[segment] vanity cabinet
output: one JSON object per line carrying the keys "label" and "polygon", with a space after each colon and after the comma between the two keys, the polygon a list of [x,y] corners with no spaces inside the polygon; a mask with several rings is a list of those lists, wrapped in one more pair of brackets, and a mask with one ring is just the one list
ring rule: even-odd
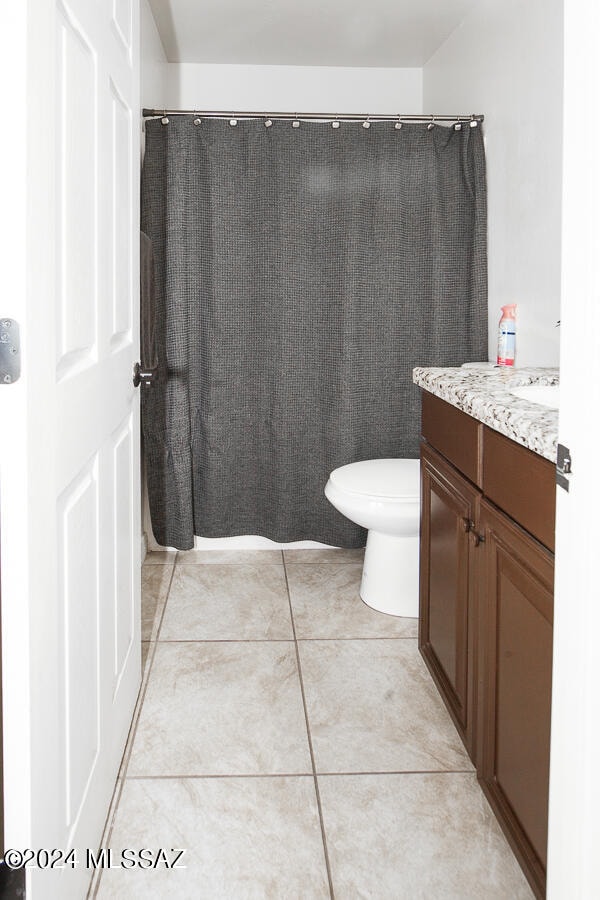
{"label": "vanity cabinet", "polygon": [[480,753],[477,776],[514,849],[539,896],[544,896],[546,861],[550,736],[553,619],[553,555],[495,507],[483,499],[481,504],[479,526],[484,538],[485,564],[480,594],[480,624],[481,696],[479,702],[481,717]]}
{"label": "vanity cabinet", "polygon": [[433,395],[424,391],[421,454],[422,503],[419,646],[424,659],[476,767],[479,781],[537,897],[545,896],[552,660],[554,469],[551,463],[498,433]]}
{"label": "vanity cabinet", "polygon": [[477,520],[481,495],[476,488],[440,455],[424,444],[421,453],[421,474],[422,492],[420,572],[421,596],[419,624],[420,650],[439,689],[470,756],[475,755],[475,649],[476,643],[474,606],[476,602],[470,532],[471,523]]}

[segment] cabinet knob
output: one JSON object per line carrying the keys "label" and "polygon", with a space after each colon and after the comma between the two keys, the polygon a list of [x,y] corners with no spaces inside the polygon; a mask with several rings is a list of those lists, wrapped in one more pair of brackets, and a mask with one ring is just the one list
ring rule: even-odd
{"label": "cabinet knob", "polygon": [[470,519],[471,518],[466,517],[462,517],[462,524],[464,532],[467,533],[472,529],[473,524]]}
{"label": "cabinet knob", "polygon": [[485,539],[484,535],[480,534],[473,528],[471,532],[472,540],[474,547],[478,547],[480,543],[484,543]]}

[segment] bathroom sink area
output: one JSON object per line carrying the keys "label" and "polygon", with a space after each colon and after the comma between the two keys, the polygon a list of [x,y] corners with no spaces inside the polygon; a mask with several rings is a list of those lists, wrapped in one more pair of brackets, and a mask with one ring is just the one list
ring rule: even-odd
{"label": "bathroom sink area", "polygon": [[555,463],[558,439],[558,417],[560,372],[558,367],[520,367],[513,371],[487,364],[464,367],[416,367],[413,371],[413,381],[420,387],[516,442]]}
{"label": "bathroom sink area", "polygon": [[509,388],[509,393],[515,397],[545,406],[550,408],[557,409],[559,404],[559,384],[550,385],[542,384],[529,384]]}

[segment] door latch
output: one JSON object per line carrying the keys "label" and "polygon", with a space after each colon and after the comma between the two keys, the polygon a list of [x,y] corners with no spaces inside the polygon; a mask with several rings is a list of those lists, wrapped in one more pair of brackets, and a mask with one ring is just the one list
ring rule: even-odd
{"label": "door latch", "polygon": [[570,449],[561,444],[558,444],[557,451],[556,476],[556,484],[568,492],[569,490],[569,480],[565,476],[572,473],[572,462]]}
{"label": "door latch", "polygon": [[19,325],[15,320],[8,318],[0,318],[0,384],[11,384],[15,382],[19,379],[21,372],[20,342]]}

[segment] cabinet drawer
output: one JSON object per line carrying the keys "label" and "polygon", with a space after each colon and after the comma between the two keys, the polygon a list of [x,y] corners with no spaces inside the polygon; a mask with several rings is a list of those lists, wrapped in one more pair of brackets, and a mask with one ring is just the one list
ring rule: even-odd
{"label": "cabinet drawer", "polygon": [[481,472],[481,454],[483,425],[469,415],[427,391],[422,391],[422,437],[472,482],[480,487],[482,483]]}
{"label": "cabinet drawer", "polygon": [[549,549],[554,551],[555,505],[555,467],[551,462],[484,425],[483,440],[483,491],[486,496]]}

